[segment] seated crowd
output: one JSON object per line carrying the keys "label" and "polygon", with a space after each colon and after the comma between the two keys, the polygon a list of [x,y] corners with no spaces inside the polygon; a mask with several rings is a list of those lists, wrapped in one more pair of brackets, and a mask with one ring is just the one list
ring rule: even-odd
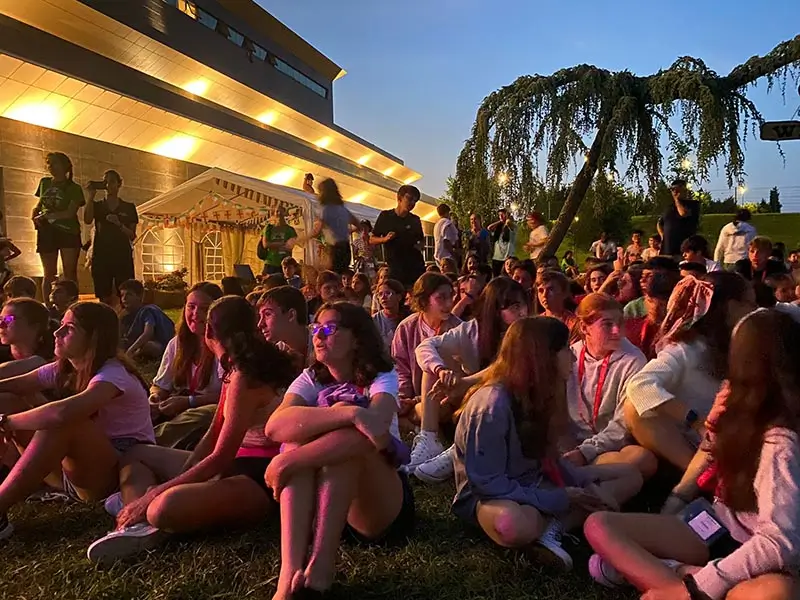
{"label": "seated crowd", "polygon": [[[683,262],[658,254],[656,235],[644,249],[639,231],[627,251],[605,259],[589,258],[582,273],[572,256],[500,261],[467,253],[461,272],[453,259],[429,267],[410,288],[392,277],[391,265],[379,267],[373,286],[369,273],[316,271],[289,258],[247,294],[236,279],[190,287],[177,327],[157,305],[145,304],[143,283],[132,279],[119,285],[121,314],[103,303],[79,301],[75,282],[55,282],[47,307],[35,300],[36,285],[19,275],[6,281],[0,323],[3,358],[0,373],[0,540],[14,535],[8,513],[33,493],[54,489],[80,502],[103,502],[117,527],[88,547],[89,560],[103,565],[154,548],[170,535],[279,520],[281,563],[274,600],[318,597],[334,584],[337,552],[343,537],[365,544],[399,543],[412,536],[416,517],[412,477],[428,484],[454,483],[453,513],[500,547],[525,550],[533,560],[565,570],[574,567],[562,535],[582,531],[593,549],[588,572],[603,587],[634,586],[648,599],[787,599],[796,597],[800,563],[800,325],[796,280],[765,237],[754,237],[745,260],[719,267],[702,236],[690,236],[681,247]],[[626,512],[657,473],[672,485],[657,514]],[[136,362],[161,360],[153,382],[142,380]]]}

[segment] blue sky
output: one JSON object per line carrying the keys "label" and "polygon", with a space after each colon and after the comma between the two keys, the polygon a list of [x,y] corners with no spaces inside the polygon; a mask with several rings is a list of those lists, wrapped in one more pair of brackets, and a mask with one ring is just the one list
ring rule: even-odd
{"label": "blue sky", "polygon": [[[796,7],[789,0],[764,0],[757,4],[701,0],[658,3],[624,0],[607,3],[583,0],[573,2],[454,0],[256,0],[270,12],[349,72],[334,85],[335,122],[398,156],[424,176],[419,184],[426,193],[438,196],[443,190],[446,177],[454,172],[456,159],[472,125],[477,107],[486,95],[523,74],[546,73],[585,62],[613,70],[628,69],[638,74],[649,74],[668,66],[680,55],[699,57],[721,74],[753,55],[768,52],[777,43],[797,35]],[[784,143],[785,166],[774,144],[750,138],[746,155],[747,185],[746,200],[758,200],[777,184],[786,209],[800,212],[800,140]],[[788,120],[800,103],[796,85],[791,84],[784,103],[777,91],[767,95],[763,83],[749,94],[767,120]],[[727,195],[722,170],[704,186],[717,196]]]}

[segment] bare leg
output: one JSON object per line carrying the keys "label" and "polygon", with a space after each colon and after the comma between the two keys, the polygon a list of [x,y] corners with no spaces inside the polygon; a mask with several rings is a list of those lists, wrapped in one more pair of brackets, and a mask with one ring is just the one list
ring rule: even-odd
{"label": "bare leg", "polygon": [[486,534],[499,546],[507,548],[520,548],[533,543],[539,538],[547,525],[547,521],[538,510],[533,507],[518,504],[512,501],[504,500],[493,500],[479,502],[476,512],[477,521]]}
{"label": "bare leg", "polygon": [[43,277],[41,287],[42,298],[44,303],[48,306],[50,306],[50,295],[53,283],[57,277],[58,257],[58,252],[54,252],[52,253],[40,253],[40,258],[43,269]]}
{"label": "bare leg", "polygon": [[80,252],[80,248],[62,248],[60,251],[64,277],[69,280],[76,282],[78,282],[77,268]]}
{"label": "bare leg", "polygon": [[655,455],[647,449],[637,445],[631,445],[625,447],[618,452],[610,452],[602,454],[594,461],[593,465],[618,464],[625,464],[633,466],[639,471],[645,481],[654,475],[658,467],[658,461]]}
{"label": "bare leg", "polygon": [[668,515],[634,514],[623,514],[600,512],[589,516],[584,526],[584,533],[587,540],[595,551],[619,571],[624,577],[641,591],[667,586],[680,581],[680,576],[658,559],[672,559],[687,564],[699,566],[708,563],[708,550],[698,536],[677,517]]}
{"label": "bare leg", "polygon": [[274,504],[266,492],[256,483],[248,477],[242,475],[202,483],[181,485],[173,488],[162,494],[149,506],[147,514],[148,522],[155,527],[173,533],[185,533],[222,526],[255,525],[265,518]]}
{"label": "bare leg", "polygon": [[612,499],[618,506],[628,501],[640,491],[644,481],[638,470],[634,466],[627,464],[607,464],[605,465],[594,465],[581,468],[582,472],[586,473],[596,484],[603,496]]}
{"label": "bare leg", "polygon": [[280,498],[281,548],[281,565],[277,589],[273,600],[287,600],[291,598],[292,582],[296,575],[304,570],[313,525],[315,498],[315,472],[310,470],[301,470],[292,477],[287,485],[281,492]]}
{"label": "bare leg", "polygon": [[171,448],[141,444],[133,447],[124,454],[121,460],[120,475],[120,488],[124,504],[128,504],[144,496],[149,488],[163,482],[170,480],[181,473],[185,464],[191,453]]}
{"label": "bare leg", "polygon": [[430,394],[431,388],[437,380],[437,377],[423,370],[421,386],[421,401],[419,405],[421,409],[421,430],[435,433],[439,433],[439,423],[440,403],[438,399]]}
{"label": "bare leg", "polygon": [[665,459],[683,471],[685,471],[695,454],[695,450],[686,439],[675,421],[667,417],[655,414],[652,410],[644,416],[639,415],[635,408],[628,403],[625,407],[625,419],[629,429],[640,445]]}
{"label": "bare leg", "polygon": [[759,576],[751,580],[743,582],[735,586],[726,596],[726,600],[798,600],[800,596],[800,587],[796,578],[785,574],[773,573]]}

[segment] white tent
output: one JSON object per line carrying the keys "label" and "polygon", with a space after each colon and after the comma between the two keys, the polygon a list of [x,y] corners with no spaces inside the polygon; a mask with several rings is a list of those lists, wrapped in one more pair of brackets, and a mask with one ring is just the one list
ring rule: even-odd
{"label": "white tent", "polygon": [[[146,278],[184,267],[188,268],[190,284],[204,279],[217,280],[223,274],[233,274],[233,264],[248,263],[257,274],[262,265],[255,255],[258,238],[265,222],[274,215],[279,207],[286,209],[287,221],[301,234],[309,229],[319,208],[316,196],[303,191],[236,174],[217,168],[213,168],[137,207],[144,227],[136,245],[137,274]],[[363,204],[345,203],[356,218],[374,221],[379,211]],[[315,244],[309,243],[305,248],[295,247],[293,254],[298,260],[315,261]]]}

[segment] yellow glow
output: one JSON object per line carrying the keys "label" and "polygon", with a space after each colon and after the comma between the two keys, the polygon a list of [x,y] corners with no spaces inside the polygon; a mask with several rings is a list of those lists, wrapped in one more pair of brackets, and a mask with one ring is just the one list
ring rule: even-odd
{"label": "yellow glow", "polygon": [[412,183],[418,179],[416,176],[412,176],[404,180],[404,184],[406,184],[407,185]]}
{"label": "yellow glow", "polygon": [[270,110],[258,116],[257,120],[267,125],[273,125],[278,118],[278,114],[276,111]]}
{"label": "yellow glow", "polygon": [[392,166],[383,171],[383,175],[388,177],[392,175],[396,168],[395,166]]}
{"label": "yellow glow", "polygon": [[268,182],[280,185],[286,185],[295,177],[298,172],[297,170],[289,167],[287,167],[278,171],[272,175],[267,178]]}
{"label": "yellow glow", "polygon": [[166,273],[171,273],[177,270],[177,266],[173,264],[169,263],[163,263],[162,266],[162,270]]}
{"label": "yellow glow", "polygon": [[510,206],[510,207],[513,212],[517,212],[519,210],[519,206],[516,202],[512,202]]}
{"label": "yellow glow", "polygon": [[366,154],[358,159],[358,164],[362,165],[366,165],[369,161],[371,159],[371,155],[370,154]]}
{"label": "yellow glow", "polygon": [[743,184],[738,186],[738,191],[740,194],[744,194],[747,190],[747,186]]}
{"label": "yellow glow", "polygon": [[682,169],[687,170],[691,169],[693,165],[691,161],[687,158],[684,158],[681,163],[681,167]]}
{"label": "yellow glow", "polygon": [[435,210],[427,214],[426,216],[422,217],[422,220],[428,221],[432,221],[438,214],[439,213]]}
{"label": "yellow glow", "polygon": [[577,215],[574,219],[574,222],[578,222],[579,221],[579,217]]}
{"label": "yellow glow", "polygon": [[158,143],[149,150],[156,154],[175,159],[181,160],[185,160],[192,155],[198,143],[196,138],[183,134],[178,134]]}
{"label": "yellow glow", "polygon": [[612,172],[608,172],[606,175],[607,180],[611,182],[613,182],[615,179],[615,174]]}
{"label": "yellow glow", "polygon": [[348,202],[357,203],[363,203],[363,202],[366,198],[368,196],[367,192],[361,192],[348,199]]}
{"label": "yellow glow", "polygon": [[28,123],[39,126],[50,128],[58,128],[61,124],[61,112],[58,106],[51,104],[44,102],[39,102],[14,105],[3,113],[3,117]]}
{"label": "yellow glow", "polygon": [[690,191],[693,187],[693,184],[691,182],[687,182],[686,186]]}
{"label": "yellow glow", "polygon": [[210,86],[210,82],[208,80],[200,78],[192,81],[183,86],[183,89],[193,94],[197,95],[201,95],[205,94],[208,90]]}
{"label": "yellow glow", "polygon": [[500,185],[504,185],[508,182],[509,178],[508,174],[504,172],[500,172],[497,176],[497,180]]}
{"label": "yellow glow", "polygon": [[333,140],[330,136],[326,136],[317,140],[317,141],[313,143],[320,148],[324,149],[329,147]]}

